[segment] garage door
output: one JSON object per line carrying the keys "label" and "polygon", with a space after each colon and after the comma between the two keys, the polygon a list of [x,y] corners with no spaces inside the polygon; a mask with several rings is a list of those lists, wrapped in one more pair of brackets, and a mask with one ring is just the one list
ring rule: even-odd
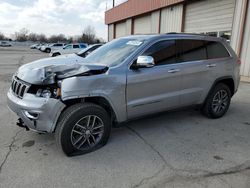
{"label": "garage door", "polygon": [[245,28],[243,42],[241,57],[242,64],[241,67],[241,75],[249,78],[250,79],[250,47],[250,4],[248,4],[248,8],[247,17]]}
{"label": "garage door", "polygon": [[171,7],[168,7],[161,10],[161,24],[160,31],[161,33],[176,32],[181,32],[182,22],[183,4]]}
{"label": "garage door", "polygon": [[202,0],[204,1],[200,1],[193,3],[189,4],[188,3],[186,7],[185,24],[185,32],[196,33],[209,32],[230,31],[232,30],[233,15],[234,15],[235,0]]}
{"label": "garage door", "polygon": [[147,15],[149,16],[145,16],[138,18],[134,19],[134,34],[147,34],[151,33],[151,15]]}
{"label": "garage door", "polygon": [[126,35],[126,22],[120,22],[122,23],[117,23],[115,26],[115,37],[118,38]]}

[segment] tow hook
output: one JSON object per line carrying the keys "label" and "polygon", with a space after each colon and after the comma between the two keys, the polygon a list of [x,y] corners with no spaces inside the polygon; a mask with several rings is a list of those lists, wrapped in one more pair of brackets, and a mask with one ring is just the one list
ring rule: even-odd
{"label": "tow hook", "polygon": [[26,131],[27,131],[31,130],[26,126],[21,118],[19,118],[16,124],[18,126],[26,129]]}

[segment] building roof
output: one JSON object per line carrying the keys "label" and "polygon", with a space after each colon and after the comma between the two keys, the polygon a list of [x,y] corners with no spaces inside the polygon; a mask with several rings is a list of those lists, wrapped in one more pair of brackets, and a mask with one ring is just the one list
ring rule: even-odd
{"label": "building roof", "polygon": [[105,24],[110,24],[112,23],[121,21],[125,19],[143,14],[159,9],[165,7],[173,5],[179,3],[186,1],[184,0],[129,0],[105,12]]}

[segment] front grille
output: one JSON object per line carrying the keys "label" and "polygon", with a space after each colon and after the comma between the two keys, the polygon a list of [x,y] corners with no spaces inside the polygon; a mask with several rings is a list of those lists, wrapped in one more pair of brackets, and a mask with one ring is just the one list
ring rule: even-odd
{"label": "front grille", "polygon": [[23,98],[24,94],[27,93],[28,90],[30,86],[29,84],[25,83],[16,77],[14,77],[12,81],[11,88],[13,92],[17,97],[22,98]]}

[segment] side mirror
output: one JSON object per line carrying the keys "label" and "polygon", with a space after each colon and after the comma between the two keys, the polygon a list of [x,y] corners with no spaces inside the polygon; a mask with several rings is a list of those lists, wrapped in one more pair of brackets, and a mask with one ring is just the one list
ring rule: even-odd
{"label": "side mirror", "polygon": [[153,57],[149,56],[139,56],[137,59],[136,63],[133,65],[133,68],[150,68],[155,66],[154,59]]}

